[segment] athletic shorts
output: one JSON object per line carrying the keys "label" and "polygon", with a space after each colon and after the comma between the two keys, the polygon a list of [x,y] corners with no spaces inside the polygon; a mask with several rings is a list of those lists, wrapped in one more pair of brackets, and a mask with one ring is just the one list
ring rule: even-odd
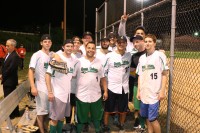
{"label": "athletic shorts", "polygon": [[[98,101],[90,103],[86,103],[81,101],[78,99],[76,101],[76,110],[78,123],[83,124],[83,123],[87,123],[91,120],[92,121],[100,121],[102,119],[103,115],[102,99],[101,97]],[[89,116],[90,113],[90,118]]]}
{"label": "athletic shorts", "polygon": [[158,116],[159,112],[159,108],[160,102],[159,101],[154,104],[144,104],[141,100],[140,109],[140,115],[143,117],[147,118],[150,122],[156,120]]}
{"label": "athletic shorts", "polygon": [[59,99],[55,97],[53,101],[48,103],[50,103],[50,105],[49,118],[53,120],[58,120],[62,121],[66,115],[67,116],[69,117],[70,115],[70,103],[65,103],[63,102]]}
{"label": "athletic shorts", "polygon": [[76,106],[76,98],[75,94],[71,93],[70,94],[70,102],[71,106]]}
{"label": "athletic shorts", "polygon": [[137,99],[137,95],[138,87],[136,86],[132,87],[134,88],[134,100],[133,101],[135,110],[140,110],[140,103],[141,101]]}
{"label": "athletic shorts", "polygon": [[49,106],[48,95],[46,93],[39,91],[38,90],[38,94],[35,98],[36,102],[36,109],[37,115],[47,115],[49,112]]}
{"label": "athletic shorts", "polygon": [[128,93],[126,94],[124,93],[124,89],[122,93],[122,94],[113,93],[113,92],[108,89],[108,98],[105,102],[105,112],[114,113],[126,113],[128,110]]}

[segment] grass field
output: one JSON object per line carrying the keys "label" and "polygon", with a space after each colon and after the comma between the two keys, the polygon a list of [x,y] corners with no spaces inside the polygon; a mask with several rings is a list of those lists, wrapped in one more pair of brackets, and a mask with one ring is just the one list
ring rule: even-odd
{"label": "grass field", "polygon": [[[176,58],[183,58],[196,59],[200,59],[200,52],[174,52],[175,59]],[[168,51],[166,51],[166,54],[169,59],[170,56],[170,52]]]}
{"label": "grass field", "polygon": [[28,52],[26,55],[24,62],[24,68],[25,69],[21,70],[19,68],[18,75],[19,80],[22,80],[23,81],[27,79],[28,77],[28,70],[30,59],[33,53],[32,52]]}

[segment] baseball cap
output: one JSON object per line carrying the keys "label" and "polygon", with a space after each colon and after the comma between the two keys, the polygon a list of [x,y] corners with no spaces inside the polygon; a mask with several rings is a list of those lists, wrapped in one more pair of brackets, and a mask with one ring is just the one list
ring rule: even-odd
{"label": "baseball cap", "polygon": [[109,41],[109,38],[107,37],[105,37],[100,40],[101,41]]}
{"label": "baseball cap", "polygon": [[63,45],[70,43],[74,44],[73,40],[71,39],[67,39],[63,41]]}
{"label": "baseball cap", "polygon": [[44,34],[43,36],[42,34],[41,41],[46,40],[51,40],[51,36],[48,34]]}
{"label": "baseball cap", "polygon": [[139,35],[134,35],[136,36],[132,36],[130,39],[131,43],[133,40],[143,40],[143,37]]}
{"label": "baseball cap", "polygon": [[117,42],[121,41],[122,40],[126,42],[127,42],[127,40],[125,36],[120,36],[117,38]]}
{"label": "baseball cap", "polygon": [[83,37],[87,35],[91,36],[92,38],[92,33],[88,31],[87,31],[83,33]]}
{"label": "baseball cap", "polygon": [[117,37],[115,33],[114,32],[110,32],[108,35],[109,40],[111,38],[116,38]]}
{"label": "baseball cap", "polygon": [[135,32],[139,29],[143,30],[146,34],[146,31],[144,27],[145,26],[138,26],[134,29],[134,33]]}

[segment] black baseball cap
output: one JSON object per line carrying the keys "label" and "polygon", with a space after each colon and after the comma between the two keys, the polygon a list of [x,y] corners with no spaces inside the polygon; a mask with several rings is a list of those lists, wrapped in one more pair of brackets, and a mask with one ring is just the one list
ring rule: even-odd
{"label": "black baseball cap", "polygon": [[63,41],[63,45],[70,43],[74,44],[73,40],[71,39],[67,39]]}
{"label": "black baseball cap", "polygon": [[48,34],[44,34],[43,36],[42,34],[41,41],[46,40],[51,40],[51,36]]}
{"label": "black baseball cap", "polygon": [[109,39],[114,38],[118,37],[117,36],[114,32],[110,32],[108,35],[108,37]]}
{"label": "black baseball cap", "polygon": [[120,36],[117,38],[117,42],[121,41],[122,40],[126,42],[127,42],[127,40],[125,36]]}
{"label": "black baseball cap", "polygon": [[91,36],[92,38],[92,33],[88,31],[87,31],[83,33],[83,37],[87,35]]}
{"label": "black baseball cap", "polygon": [[134,34],[138,29],[139,31],[139,29],[144,31],[145,34],[146,32],[146,31],[144,27],[145,26],[137,26],[134,30]]}
{"label": "black baseball cap", "polygon": [[130,39],[131,42],[133,42],[133,40],[143,40],[143,37],[139,35],[134,35],[136,36],[132,36]]}
{"label": "black baseball cap", "polygon": [[105,37],[100,40],[101,41],[109,41],[109,38],[107,37]]}

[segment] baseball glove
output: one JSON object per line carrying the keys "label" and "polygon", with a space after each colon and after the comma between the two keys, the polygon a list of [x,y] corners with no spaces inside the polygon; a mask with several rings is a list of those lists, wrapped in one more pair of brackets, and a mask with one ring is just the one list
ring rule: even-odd
{"label": "baseball glove", "polygon": [[61,73],[67,74],[68,73],[68,69],[67,64],[66,62],[59,62],[55,60],[51,60],[49,63],[49,64],[52,68],[54,70]]}

